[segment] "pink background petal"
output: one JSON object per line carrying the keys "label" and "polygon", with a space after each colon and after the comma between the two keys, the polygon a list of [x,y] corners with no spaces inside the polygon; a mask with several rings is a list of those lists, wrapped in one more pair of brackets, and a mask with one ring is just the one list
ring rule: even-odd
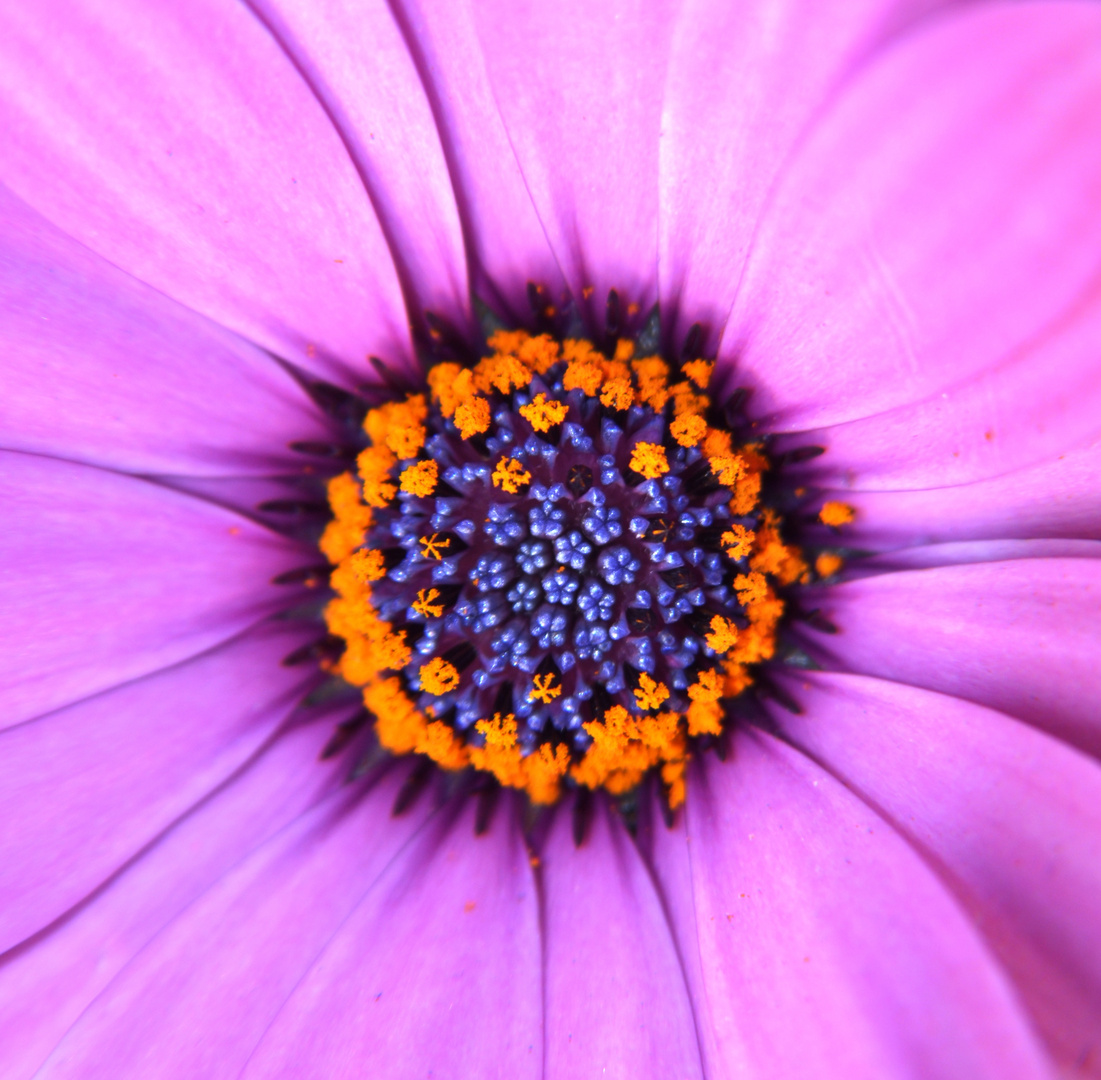
{"label": "pink background petal", "polygon": [[[422,825],[432,809],[427,800],[408,814],[392,819],[390,809],[408,769],[396,770],[370,792],[363,783],[347,787],[295,821],[230,872],[160,934],[104,990],[51,1056],[42,1076],[94,1078],[166,1076],[236,1078],[270,1022],[301,977],[360,898]],[[317,766],[307,758],[300,763],[304,770]]]}
{"label": "pink background petal", "polygon": [[0,502],[4,506],[5,526],[0,532],[0,595],[6,615],[0,661],[2,725],[7,726],[207,650],[289,603],[288,590],[268,584],[272,576],[306,562],[301,548],[232,513],[148,482],[84,466],[28,455],[0,452]]}
{"label": "pink background petal", "polygon": [[301,696],[309,673],[281,667],[278,660],[301,641],[301,630],[285,626],[258,629],[208,654],[0,733],[0,857],[6,869],[0,881],[0,951],[6,950],[52,921],[89,893],[168,826],[239,769],[278,728]]}
{"label": "pink background petal", "polygon": [[1063,1075],[1101,1075],[1101,924],[1097,916],[1097,898],[1101,893],[1101,767],[1029,727],[977,706],[912,688],[851,675],[812,674],[797,691],[807,711],[802,717],[776,713],[781,729],[879,807],[924,851],[956,888],[1012,977],[1055,1053]]}
{"label": "pink background petal", "polygon": [[596,4],[581,0],[555,0],[551,4],[522,0],[496,0],[475,6],[475,18],[494,97],[542,225],[569,287],[580,300],[587,286],[594,290],[587,307],[601,326],[608,289],[614,288],[645,311],[657,298],[658,143],[669,40],[677,15],[670,1],[617,0]]}
{"label": "pink background petal", "polygon": [[333,727],[323,718],[316,723],[295,728],[281,736],[224,785],[177,822],[114,877],[72,911],[29,942],[0,958],[0,1060],[11,1077],[30,1077],[88,1005],[156,934],[254,847],[261,844],[339,784],[348,766],[338,760],[326,766],[315,762]]}
{"label": "pink background petal", "polygon": [[0,344],[4,355],[0,423],[4,448],[50,454],[128,471],[225,475],[300,470],[304,459],[286,449],[289,441],[331,437],[317,409],[270,356],[125,273],[54,227],[7,190],[0,188]]}
{"label": "pink background petal", "polygon": [[569,805],[559,811],[541,856],[546,946],[546,1074],[548,1078],[598,1077],[647,1078],[691,1078],[703,1076],[691,1004],[670,929],[651,878],[621,820],[602,800],[597,806],[586,843],[575,849]]}
{"label": "pink background petal", "polygon": [[722,347],[722,360],[742,366],[737,378],[760,388],[756,408],[773,413],[784,430],[823,426],[873,414],[948,388],[1005,360],[1060,322],[1097,289],[1101,218],[1093,211],[1101,195],[1101,142],[1096,137],[1096,117],[1101,104],[1101,12],[1093,4],[1058,3],[972,4],[963,11],[931,21],[879,55],[822,121],[790,169],[766,213]]}
{"label": "pink background petal", "polygon": [[474,803],[471,799],[461,815],[446,807],[437,823],[400,853],[331,940],[323,954],[302,979],[242,1075],[248,1078],[296,1075],[325,1077],[410,1076],[498,1077],[513,1080],[542,1076],[542,1005],[540,944],[536,893],[516,814],[499,808],[493,830],[482,838],[473,835]]}
{"label": "pink background petal", "polygon": [[458,213],[434,118],[413,61],[388,5],[348,0],[253,0],[252,8],[292,58],[338,132],[364,184],[389,245],[415,316],[425,307],[461,323],[469,319],[467,271]]}
{"label": "pink background petal", "polygon": [[465,232],[474,292],[523,323],[532,316],[525,288],[529,280],[546,287],[553,298],[562,294],[562,275],[529,194],[490,85],[487,67],[475,26],[476,1],[450,0],[445,5],[431,0],[398,0],[390,6],[397,12],[433,108]]}
{"label": "pink background petal", "polygon": [[[674,912],[682,953],[697,955],[687,966],[701,1022],[712,1024],[715,1057],[706,1059],[708,1076],[780,1079],[810,1077],[1046,1077],[1050,1075],[1011,989],[966,916],[918,856],[882,818],[806,758],[764,733],[744,733],[735,740],[732,760],[724,765],[711,758],[693,776],[682,827],[669,831],[657,826],[654,837],[657,874]],[[669,850],[686,846],[687,856]]]}
{"label": "pink background petal", "polygon": [[827,638],[814,634],[815,644],[827,649],[844,669],[932,689],[990,706],[1026,721],[1094,754],[1101,754],[1101,722],[1096,705],[1101,695],[1101,561],[1094,559],[1049,559],[1039,558],[934,568],[881,575],[832,587],[808,605],[819,606],[841,632]]}
{"label": "pink background petal", "polygon": [[660,203],[661,301],[671,340],[678,346],[690,323],[701,319],[711,327],[710,349],[725,325],[765,200],[799,138],[861,61],[894,31],[936,5],[925,0],[850,0],[843,4],[809,4],[799,0],[744,0],[738,3],[690,0],[682,6],[671,41],[660,144]]}
{"label": "pink background petal", "polygon": [[8,4],[0,27],[0,178],[52,221],[124,270],[284,357],[353,382],[372,378],[366,353],[408,361],[409,345],[401,292],[383,235],[353,164],[326,114],[274,40],[244,5],[192,0],[186,4],[43,2],[30,5]]}

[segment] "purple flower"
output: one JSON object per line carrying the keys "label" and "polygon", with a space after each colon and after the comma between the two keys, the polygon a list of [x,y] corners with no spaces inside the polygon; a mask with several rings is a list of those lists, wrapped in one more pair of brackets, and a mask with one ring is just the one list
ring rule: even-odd
{"label": "purple flower", "polygon": [[[7,4],[0,41],[4,650],[0,654],[0,1059],[5,1077],[999,1077],[1101,1076],[1101,668],[1098,664],[1101,381],[1101,11],[1086,2],[951,4],[919,0],[482,3],[63,3]],[[659,301],[667,347],[701,322],[719,399],[749,387],[748,412],[813,506],[842,502],[856,517],[836,530],[803,521],[804,536],[845,560],[798,594],[800,648],[769,669],[774,698],[717,753],[692,758],[685,806],[667,828],[645,786],[634,837],[601,794],[581,845],[564,810],[526,830],[524,800],[507,792],[480,836],[483,797],[410,798],[420,767],[404,760],[349,781],[346,756],[317,759],[349,709],[313,691],[317,648],[316,551],[292,526],[316,495],[311,462],[332,434],[333,387],[378,387],[377,355],[395,378],[413,377],[414,347],[449,328],[473,343],[480,300],[503,321],[527,320],[529,281],[570,299],[592,331],[612,288],[644,312]],[[583,546],[637,543],[628,521],[594,512],[582,532],[531,530],[547,553],[587,567],[586,603],[600,629],[637,571],[617,556],[615,575]],[[582,579],[533,546],[523,556],[563,594]],[[501,638],[522,661],[536,644]],[[534,613],[539,591],[507,599]]]}

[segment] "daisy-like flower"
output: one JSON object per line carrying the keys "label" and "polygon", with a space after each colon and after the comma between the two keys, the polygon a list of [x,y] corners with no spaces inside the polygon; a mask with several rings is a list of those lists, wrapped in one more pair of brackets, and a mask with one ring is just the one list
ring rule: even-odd
{"label": "daisy-like flower", "polygon": [[0,59],[4,647],[0,715],[0,1053],[4,1077],[1054,1077],[1101,1076],[1101,684],[1097,666],[1101,297],[1101,12],[1094,3],[750,0],[623,3],[90,2],[5,4]]}

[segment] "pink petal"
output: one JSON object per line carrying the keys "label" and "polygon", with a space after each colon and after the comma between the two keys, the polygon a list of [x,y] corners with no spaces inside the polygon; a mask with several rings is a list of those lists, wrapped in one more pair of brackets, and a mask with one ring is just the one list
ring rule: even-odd
{"label": "pink petal", "polygon": [[[723,359],[742,365],[736,377],[760,388],[757,408],[774,413],[783,430],[806,429],[867,416],[949,390],[1051,337],[1096,291],[1101,218],[1094,210],[1101,191],[1101,146],[1094,121],[1101,104],[1101,13],[1092,4],[975,4],[907,36],[869,67],[818,126],[769,205],[722,348]],[[996,402],[988,418],[1003,422],[1007,411]],[[1085,382],[1076,369],[1067,374],[1071,387]],[[1086,361],[1072,349],[1075,365]]]}
{"label": "pink petal", "polygon": [[545,916],[547,1077],[615,1076],[632,1077],[700,1077],[702,1069],[691,1005],[667,920],[651,878],[619,819],[613,820],[604,801],[595,810],[590,834],[581,848],[574,848],[570,812],[559,811],[542,857]]}
{"label": "pink petal", "polygon": [[1101,640],[1097,631],[1101,597],[1101,560],[1044,558],[941,567],[876,576],[829,588],[814,602],[841,631],[835,636],[814,638],[845,669],[943,692],[1001,710],[1093,753],[1101,755],[1101,719],[1096,708],[1101,695]]}
{"label": "pink petal", "polygon": [[532,315],[525,287],[530,280],[546,287],[551,298],[562,295],[562,277],[518,164],[489,81],[486,63],[475,27],[475,5],[468,0],[451,0],[446,5],[425,0],[396,0],[391,6],[397,11],[432,104],[466,236],[473,288],[480,297],[495,301],[500,311],[523,323]]}
{"label": "pink petal", "polygon": [[825,497],[846,501],[856,509],[855,522],[845,530],[846,541],[856,547],[881,548],[909,544],[994,538],[1093,537],[1101,536],[1101,488],[1096,481],[1101,467],[1101,441],[1089,448],[1067,453],[1040,465],[969,485],[916,491],[828,491]]}
{"label": "pink petal", "polygon": [[286,448],[289,441],[330,438],[317,410],[269,356],[124,273],[54,227],[5,189],[0,188],[0,333],[4,387],[0,408],[5,448],[56,455],[128,471],[221,474],[292,471],[303,466]]}
{"label": "pink petal", "polygon": [[366,5],[349,0],[257,0],[251,6],[284,49],[322,105],[351,158],[374,207],[414,311],[435,310],[462,322],[469,319],[467,269],[459,218],[436,123],[418,73],[389,6],[379,3]]}
{"label": "pink petal", "polygon": [[52,221],[107,259],[156,288],[289,359],[358,382],[371,377],[365,354],[409,360],[408,335],[400,288],[382,231],[340,137],[287,56],[245,5],[200,1],[184,4],[44,2],[8,8],[0,33],[0,178]]}
{"label": "pink petal", "polygon": [[623,0],[595,4],[584,0],[556,0],[551,4],[497,0],[473,7],[493,94],[521,171],[551,247],[569,287],[579,299],[591,295],[586,308],[602,326],[606,295],[613,287],[644,313],[657,297],[658,144],[668,45],[678,14],[670,0],[644,4]]}
{"label": "pink petal", "polygon": [[232,513],[147,482],[80,465],[28,455],[0,452],[0,502],[4,506],[5,526],[0,532],[0,594],[6,615],[0,661],[1,727],[13,724],[208,650],[290,602],[285,588],[268,585],[273,575],[310,561],[301,548]]}
{"label": "pink petal", "polygon": [[660,236],[662,313],[677,344],[691,322],[701,320],[711,327],[711,348],[725,325],[764,202],[796,141],[863,59],[904,23],[932,5],[922,0],[853,0],[843,4],[807,4],[799,0],[754,0],[737,4],[718,4],[711,0],[688,0],[675,26],[665,90],[660,152]]}
{"label": "pink petal", "polygon": [[287,731],[209,798],[197,806],[79,906],[21,948],[8,953],[0,966],[0,1057],[11,1076],[30,1076],[91,1002],[156,934],[254,847],[258,846],[331,790],[343,776],[334,776],[334,768],[347,769],[344,764],[321,765],[315,759],[332,732],[331,723],[320,722]]}
{"label": "pink petal", "polygon": [[[306,813],[237,866],[158,935],[93,1002],[52,1055],[42,1075],[93,1078],[165,1076],[237,1077],[281,1005],[366,891],[424,823],[431,809],[429,802],[394,820],[389,812],[408,769],[400,769],[368,792],[363,783],[346,788]],[[318,766],[307,758],[300,763],[305,771]]]}
{"label": "pink petal", "polygon": [[279,666],[279,660],[302,641],[301,629],[285,627],[258,629],[197,659],[80,702],[61,711],[0,732],[0,857],[7,869],[0,881],[0,952],[43,927],[86,896],[174,821],[240,768],[278,728],[303,692],[304,673]]}
{"label": "pink petal", "polygon": [[701,1024],[712,1027],[706,1070],[714,1077],[750,1076],[779,1080],[788,1077],[1047,1077],[1048,1070],[1008,985],[964,914],[914,851],[874,812],[806,758],[764,733],[744,733],[734,742],[734,760],[722,766],[712,758],[692,778],[683,826],[655,831],[657,869],[677,930]]}
{"label": "pink petal", "polygon": [[373,1076],[537,1077],[543,1074],[541,968],[537,899],[526,850],[511,803],[490,834],[478,838],[473,833],[474,805],[471,800],[460,814],[446,806],[434,824],[398,854],[298,984],[241,1076],[248,1078],[302,1075],[334,1078]]}
{"label": "pink petal", "polygon": [[1101,924],[1097,917],[1097,898],[1101,891],[1101,768],[1040,733],[996,713],[950,698],[858,676],[814,673],[797,692],[807,711],[803,717],[777,716],[781,729],[887,814],[912,841],[926,851],[956,889],[1009,972],[1053,1051],[1063,1075],[1097,1075],[1096,1047],[1101,1043]]}
{"label": "pink petal", "polygon": [[1096,361],[1096,343],[1101,335],[1101,288],[1083,304],[1021,348],[1007,362],[923,400],[859,420],[802,435],[800,441],[825,447],[829,454],[819,462],[819,474],[860,488],[924,488],[969,483],[988,476],[1002,475],[1090,443],[1101,434],[1101,369]]}

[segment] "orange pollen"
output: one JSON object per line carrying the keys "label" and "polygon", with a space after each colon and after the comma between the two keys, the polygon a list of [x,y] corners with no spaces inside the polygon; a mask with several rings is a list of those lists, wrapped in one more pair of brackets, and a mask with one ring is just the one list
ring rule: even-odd
{"label": "orange pollen", "polygon": [[442,605],[432,603],[441,596],[437,589],[433,588],[426,590],[418,590],[417,598],[412,607],[414,611],[423,616],[437,618],[442,616],[444,609]]}
{"label": "orange pollen", "polygon": [[553,400],[547,401],[545,394],[539,393],[530,404],[520,407],[519,412],[531,425],[533,429],[539,432],[545,432],[564,421],[568,413],[568,406],[561,402]]}
{"label": "orange pollen", "polygon": [[452,664],[438,657],[433,659],[427,664],[420,667],[419,676],[422,688],[425,692],[438,696],[448,693],[459,685],[460,676],[458,671]]}
{"label": "orange pollen", "polygon": [[503,489],[506,493],[515,494],[519,492],[520,488],[531,481],[531,473],[522,467],[521,463],[511,458],[503,458],[498,462],[492,477],[493,486]]}
{"label": "orange pollen", "polygon": [[438,464],[433,460],[426,460],[409,466],[402,471],[400,478],[400,486],[403,491],[422,497],[430,496],[435,490],[438,480]]}
{"label": "orange pollen", "polygon": [[752,572],[747,575],[738,575],[734,580],[734,587],[737,593],[739,601],[744,605],[754,604],[767,598],[769,593],[769,588],[764,574],[757,572]]}
{"label": "orange pollen", "polygon": [[715,363],[699,359],[683,364],[682,369],[685,375],[700,389],[706,389],[710,381]]}
{"label": "orange pollen", "polygon": [[737,561],[749,554],[756,539],[756,534],[743,526],[735,524],[730,531],[726,531],[722,534],[720,542],[730,560]]}
{"label": "orange pollen", "polygon": [[718,653],[724,653],[737,643],[739,632],[736,624],[720,615],[714,615],[710,623],[711,631],[705,638],[708,647]]}
{"label": "orange pollen", "polygon": [[834,553],[823,553],[817,556],[815,563],[815,570],[819,577],[826,578],[833,576],[842,568],[844,560],[838,555]]}
{"label": "orange pollen", "polygon": [[656,479],[668,472],[669,468],[664,447],[659,444],[640,442],[633,449],[632,456],[629,463],[631,468],[648,479]]}
{"label": "orange pollen", "polygon": [[545,675],[534,675],[533,680],[533,689],[528,693],[529,700],[538,700],[548,705],[561,694],[561,688],[554,685],[555,677],[553,673]]}
{"label": "orange pollen", "polygon": [[679,445],[686,447],[696,446],[703,438],[707,431],[707,424],[699,415],[685,414],[675,419],[670,425],[670,432]]}
{"label": "orange pollen", "polygon": [[855,516],[855,511],[852,506],[838,501],[829,501],[824,504],[819,513],[819,520],[827,526],[838,527],[852,522]]}
{"label": "orange pollen", "polygon": [[618,410],[627,410],[634,402],[634,391],[629,377],[617,377],[611,379],[606,383],[599,399],[606,407]]}
{"label": "orange pollen", "polygon": [[650,710],[657,709],[669,696],[669,692],[664,683],[657,682],[648,674],[644,672],[640,675],[638,688],[632,691],[640,709]]}
{"label": "orange pollen", "polygon": [[383,553],[377,550],[361,550],[352,555],[350,561],[351,568],[357,579],[365,583],[382,579],[385,575],[386,571]]}
{"label": "orange pollen", "polygon": [[738,455],[721,454],[711,458],[710,464],[713,471],[723,486],[733,488],[737,483],[747,472],[744,459]]}
{"label": "orange pollen", "polygon": [[440,560],[443,558],[443,551],[450,547],[451,541],[449,537],[440,538],[437,533],[433,533],[431,537],[423,537],[418,540],[422,548],[421,553],[422,558]]}

